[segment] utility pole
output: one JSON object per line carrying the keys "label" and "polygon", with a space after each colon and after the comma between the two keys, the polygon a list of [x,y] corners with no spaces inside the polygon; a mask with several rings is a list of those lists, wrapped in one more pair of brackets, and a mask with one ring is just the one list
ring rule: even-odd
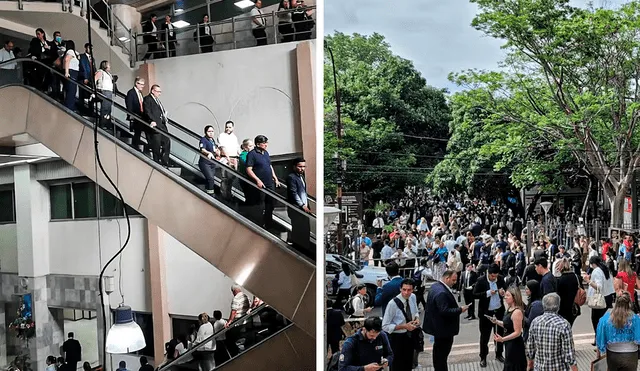
{"label": "utility pole", "polygon": [[337,232],[337,242],[338,254],[342,255],[344,250],[343,242],[344,240],[343,224],[344,226],[344,214],[342,208],[342,189],[344,173],[346,166],[346,161],[341,159],[340,150],[343,133],[343,129],[341,121],[341,111],[340,94],[338,89],[336,68],[332,50],[327,45],[332,64],[334,83],[334,92],[336,101],[337,115],[337,122],[336,131],[338,148],[334,154],[337,170],[337,177],[336,181],[337,189],[337,206],[340,211],[339,216],[339,220]]}

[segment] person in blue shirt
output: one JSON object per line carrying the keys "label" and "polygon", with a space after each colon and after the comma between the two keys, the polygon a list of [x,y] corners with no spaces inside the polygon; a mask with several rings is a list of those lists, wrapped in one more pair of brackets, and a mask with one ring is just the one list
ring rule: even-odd
{"label": "person in blue shirt", "polygon": [[640,317],[632,312],[632,302],[628,292],[624,291],[618,296],[612,311],[606,313],[601,317],[597,326],[596,337],[598,356],[602,353],[606,353],[607,365],[609,370],[636,370],[638,363],[638,345],[640,345]]}
{"label": "person in blue shirt", "polygon": [[397,263],[393,262],[386,265],[386,271],[390,280],[383,287],[381,279],[377,281],[378,286],[373,306],[382,308],[382,313],[384,313],[389,302],[400,293],[401,284],[403,279],[399,274],[399,267]]}
{"label": "person in blue shirt", "polygon": [[382,320],[378,317],[370,317],[365,320],[362,328],[344,342],[340,356],[338,370],[341,371],[376,371],[393,364],[394,355],[392,350],[386,333],[382,331]]}
{"label": "person in blue shirt", "polygon": [[[254,140],[255,148],[247,154],[246,170],[249,177],[255,181],[258,188],[267,189],[274,191],[276,187],[281,187],[271,163],[270,156],[267,151],[268,143],[268,138],[263,135],[257,135]],[[264,192],[260,192],[260,204],[263,205],[263,227],[270,228],[273,222],[272,216],[274,207],[274,198],[270,195]]]}
{"label": "person in blue shirt", "polygon": [[205,134],[200,140],[199,148],[201,153],[199,160],[198,165],[206,180],[205,191],[212,196],[214,193],[216,160],[220,160],[220,151],[214,140],[215,136],[214,126],[208,125],[204,129]]}

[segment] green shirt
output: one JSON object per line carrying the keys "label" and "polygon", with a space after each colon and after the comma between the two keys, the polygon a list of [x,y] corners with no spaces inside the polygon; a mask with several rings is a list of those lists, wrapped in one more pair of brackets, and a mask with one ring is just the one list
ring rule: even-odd
{"label": "green shirt", "polygon": [[246,163],[248,152],[243,150],[239,156],[240,162],[239,160],[238,166],[238,170],[241,174],[246,175]]}

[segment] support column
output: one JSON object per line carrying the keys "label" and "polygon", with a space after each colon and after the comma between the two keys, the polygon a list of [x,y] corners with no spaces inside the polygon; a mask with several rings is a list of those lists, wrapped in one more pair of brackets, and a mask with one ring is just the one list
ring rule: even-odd
{"label": "support column", "polygon": [[[100,364],[102,364],[105,351],[104,330],[108,331],[112,325],[112,318],[111,311],[109,303],[109,296],[105,294],[104,299],[104,303],[100,301],[99,296],[98,299],[96,309],[96,316],[98,353],[98,359]],[[106,359],[106,363],[102,365],[104,371],[111,371],[112,369],[111,364],[112,366],[111,358],[109,354],[107,354]],[[106,327],[103,323],[102,310],[103,305],[106,312]]]}
{"label": "support column", "polygon": [[41,277],[29,278],[29,288],[26,290],[32,293],[33,304],[32,307],[34,320],[36,324],[36,337],[29,340],[29,347],[33,363],[37,365],[34,369],[41,369],[46,368],[46,356],[59,354],[64,341],[64,318],[62,309],[48,308],[48,294],[46,277]]}
{"label": "support column", "polygon": [[164,345],[172,336],[167,297],[166,282],[165,260],[164,231],[147,220],[149,264],[149,271],[151,291],[151,298],[154,336],[154,355],[156,366],[163,360],[165,350]]}
{"label": "support column", "polygon": [[298,89],[300,112],[300,123],[302,138],[302,149],[303,155],[306,161],[306,171],[307,191],[309,195],[316,197],[316,134],[315,111],[314,74],[314,51],[311,42],[302,42],[297,45],[296,51],[297,61]]}

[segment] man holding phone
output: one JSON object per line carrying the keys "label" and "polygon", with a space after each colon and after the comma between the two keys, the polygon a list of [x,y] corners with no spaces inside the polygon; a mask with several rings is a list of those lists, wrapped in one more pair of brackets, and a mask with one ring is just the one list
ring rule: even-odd
{"label": "man holding phone", "polygon": [[[486,358],[489,351],[488,345],[492,331],[503,337],[504,328],[494,326],[490,318],[504,318],[505,310],[502,299],[507,288],[504,278],[499,275],[500,269],[496,263],[490,265],[485,275],[479,278],[473,292],[475,297],[479,299],[478,308],[480,336],[480,356],[481,360],[480,365],[483,368],[487,366]],[[503,353],[503,343],[496,343],[496,359],[500,362],[504,362]]]}
{"label": "man holding phone", "polygon": [[391,349],[387,335],[382,330],[382,320],[377,317],[370,317],[365,320],[362,328],[344,342],[340,356],[338,370],[341,371],[359,371],[364,369],[366,371],[376,371],[388,366],[393,362],[394,355]]}
{"label": "man holding phone", "polygon": [[459,307],[451,289],[456,285],[457,279],[457,272],[449,269],[443,273],[441,280],[433,284],[427,298],[423,323],[425,332],[434,336],[433,352],[432,352],[434,371],[448,371],[447,359],[453,345],[454,337],[459,334],[460,315],[468,310],[468,305]]}
{"label": "man holding phone", "polygon": [[382,324],[382,329],[389,334],[389,338],[394,356],[394,361],[390,363],[390,371],[410,371],[413,369],[414,349],[414,344],[411,333],[419,327],[419,315],[416,298],[413,293],[414,283],[412,279],[407,278],[402,281],[400,287],[400,293],[389,302],[384,313]]}

